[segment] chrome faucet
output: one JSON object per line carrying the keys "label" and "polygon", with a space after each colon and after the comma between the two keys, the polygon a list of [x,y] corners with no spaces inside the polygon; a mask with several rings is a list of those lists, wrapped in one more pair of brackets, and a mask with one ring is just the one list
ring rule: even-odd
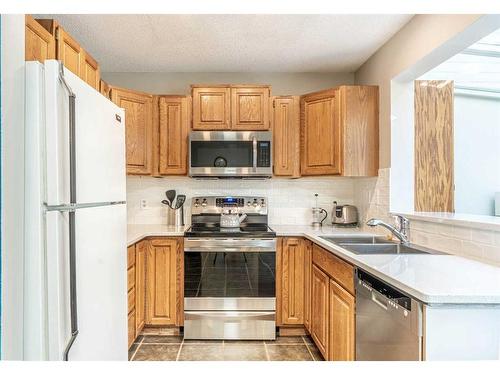
{"label": "chrome faucet", "polygon": [[393,226],[382,221],[378,219],[372,218],[366,222],[367,225],[373,227],[377,226],[381,226],[387,229],[392,233],[404,244],[409,242],[409,220],[403,216],[399,215],[395,215],[397,222],[397,227]]}

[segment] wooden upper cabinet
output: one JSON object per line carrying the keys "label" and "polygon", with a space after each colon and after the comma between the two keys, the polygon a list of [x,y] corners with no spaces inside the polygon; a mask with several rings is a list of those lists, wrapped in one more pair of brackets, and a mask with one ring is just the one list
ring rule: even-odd
{"label": "wooden upper cabinet", "polygon": [[100,93],[106,97],[106,98],[111,99],[111,89],[108,83],[105,81],[101,79],[100,81],[99,88]]}
{"label": "wooden upper cabinet", "polygon": [[333,361],[353,361],[355,358],[355,297],[349,293],[341,286],[334,281],[330,279],[329,292],[329,349],[328,360]]}
{"label": "wooden upper cabinet", "polygon": [[322,270],[313,264],[312,266],[311,283],[311,327],[310,332],[313,339],[324,358],[328,358],[328,347],[329,343],[328,339],[329,333],[329,283],[330,279]]}
{"label": "wooden upper cabinet", "polygon": [[335,175],[341,173],[341,137],[340,130],[339,115],[336,110],[335,99],[337,92],[333,89],[303,96],[301,100],[301,175]]}
{"label": "wooden upper cabinet", "polygon": [[83,69],[82,65],[85,60],[84,54],[85,53],[77,41],[59,25],[56,29],[56,39],[57,43],[56,54],[56,59],[62,61],[65,67],[76,75],[81,77],[81,73]]}
{"label": "wooden upper cabinet", "polygon": [[281,253],[278,257],[279,261],[277,272],[281,274],[281,287],[279,288],[280,294],[278,303],[280,311],[281,323],[283,325],[291,324],[292,325],[304,324],[304,241],[300,238],[282,238],[281,245],[278,249]]}
{"label": "wooden upper cabinet", "polygon": [[285,97],[272,97],[272,110],[271,119],[273,134],[273,157],[274,175],[279,176],[300,177],[300,98],[297,96],[287,96]]}
{"label": "wooden upper cabinet", "polygon": [[180,249],[178,239],[161,238],[163,239],[150,239],[147,254],[146,281],[146,324],[155,325],[173,325],[177,323],[178,299],[178,294],[181,287],[179,284],[179,274],[182,274],[180,261]]}
{"label": "wooden upper cabinet", "polygon": [[37,21],[29,15],[25,15],[25,61],[38,61],[43,63],[46,59],[55,59],[55,37]]}
{"label": "wooden upper cabinet", "polygon": [[192,114],[193,122],[192,126],[193,130],[230,130],[230,109],[231,103],[230,99],[231,91],[229,86],[205,87],[192,86],[192,97],[193,103]]}
{"label": "wooden upper cabinet", "polygon": [[258,87],[253,87],[243,86],[241,87],[235,86],[231,88],[231,130],[269,130],[270,126],[269,119],[269,101],[270,89],[268,86]]}
{"label": "wooden upper cabinet", "polygon": [[159,174],[164,175],[183,175],[187,174],[187,163],[188,137],[190,118],[189,120],[190,108],[190,98],[183,96],[160,96],[159,101]]}
{"label": "wooden upper cabinet", "polygon": [[98,64],[96,60],[92,58],[92,56],[88,52],[84,51],[80,54],[82,59],[80,66],[80,77],[87,83],[92,87],[98,91],[100,91],[100,69]]}
{"label": "wooden upper cabinet", "polygon": [[335,89],[331,89],[305,95],[301,98],[301,175],[308,175],[374,176],[378,175],[378,139],[379,135],[378,122],[378,86],[341,86]]}
{"label": "wooden upper cabinet", "polygon": [[377,176],[379,165],[379,93],[378,86],[341,86],[336,97],[337,110],[340,116],[340,123],[342,128],[343,140],[342,175],[355,177],[360,176]]}
{"label": "wooden upper cabinet", "polygon": [[112,101],[125,110],[126,138],[126,152],[127,174],[136,174],[147,175],[152,173],[153,135],[153,114],[152,95],[130,90],[115,87],[111,87],[111,93]]}

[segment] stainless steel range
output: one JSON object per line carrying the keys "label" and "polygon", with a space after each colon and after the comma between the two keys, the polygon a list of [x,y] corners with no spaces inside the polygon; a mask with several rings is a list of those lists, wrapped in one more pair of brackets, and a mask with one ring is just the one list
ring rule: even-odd
{"label": "stainless steel range", "polygon": [[191,227],[185,232],[184,245],[184,335],[185,339],[275,339],[275,300],[276,233],[268,227],[268,218],[267,199],[263,197],[194,197],[191,203]]}

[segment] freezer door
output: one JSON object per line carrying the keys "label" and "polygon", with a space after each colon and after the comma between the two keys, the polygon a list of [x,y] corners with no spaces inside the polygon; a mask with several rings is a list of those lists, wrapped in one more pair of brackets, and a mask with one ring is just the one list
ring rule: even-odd
{"label": "freezer door", "polygon": [[[127,360],[127,309],[126,258],[126,205],[111,206],[80,209],[76,211],[76,276],[77,314],[79,333],[69,353],[69,360]],[[48,306],[48,323],[49,359],[58,360],[63,359],[63,353],[71,334],[70,319],[68,216],[68,212],[47,212],[47,224]]]}
{"label": "freezer door", "polygon": [[[87,203],[121,201],[126,201],[125,123],[124,111],[64,67],[64,76],[69,86],[76,96],[75,118],[76,124],[75,140],[76,144],[76,190],[77,203]],[[51,60],[45,62],[46,136],[47,205],[67,204],[69,200],[69,102],[68,94],[59,78],[59,63]]]}

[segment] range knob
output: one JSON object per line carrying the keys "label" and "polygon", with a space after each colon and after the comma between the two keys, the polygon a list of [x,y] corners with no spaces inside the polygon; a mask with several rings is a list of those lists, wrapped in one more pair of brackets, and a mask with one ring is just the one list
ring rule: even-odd
{"label": "range knob", "polygon": [[254,206],[252,207],[257,207],[258,205],[257,199],[254,199],[252,205]]}
{"label": "range knob", "polygon": [[199,201],[197,198],[194,203],[194,207],[198,207],[199,205]]}
{"label": "range knob", "polygon": [[207,203],[206,199],[203,199],[203,200],[201,204],[202,207],[206,207],[207,205]]}
{"label": "range knob", "polygon": [[262,197],[261,202],[261,207],[265,207],[265,201]]}

